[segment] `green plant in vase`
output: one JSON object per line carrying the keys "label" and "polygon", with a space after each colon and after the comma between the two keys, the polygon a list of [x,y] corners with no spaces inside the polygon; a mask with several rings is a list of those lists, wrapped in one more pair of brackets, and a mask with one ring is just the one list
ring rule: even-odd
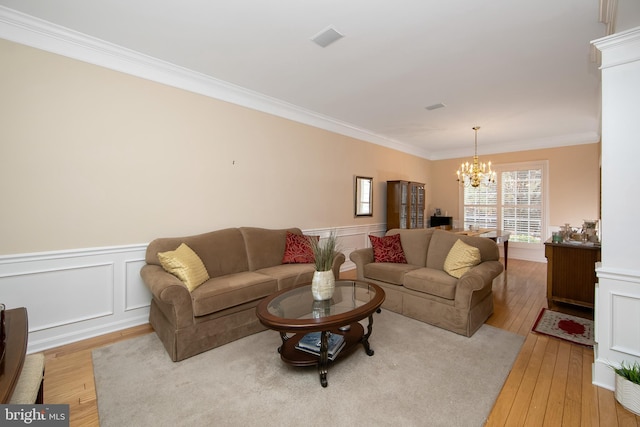
{"label": "green plant in vase", "polygon": [[611,366],[616,374],[615,387],[615,396],[617,401],[626,409],[637,415],[640,415],[640,365],[637,361],[632,364],[623,362],[622,361],[619,367]]}
{"label": "green plant in vase", "polygon": [[333,264],[336,257],[339,253],[337,237],[333,230],[328,237],[322,241],[311,238],[311,244],[314,256],[315,272],[312,281],[312,291],[314,299],[319,301],[331,299],[335,286],[335,277],[333,273]]}
{"label": "green plant in vase", "polygon": [[315,261],[314,260],[316,271],[327,271],[332,269],[334,261],[339,252],[338,251],[338,247],[337,236],[333,230],[323,242],[318,239],[310,239]]}
{"label": "green plant in vase", "polygon": [[633,383],[640,385],[640,363],[636,362],[632,364],[627,364],[623,361],[619,368],[612,366],[613,369],[616,374],[624,378]]}

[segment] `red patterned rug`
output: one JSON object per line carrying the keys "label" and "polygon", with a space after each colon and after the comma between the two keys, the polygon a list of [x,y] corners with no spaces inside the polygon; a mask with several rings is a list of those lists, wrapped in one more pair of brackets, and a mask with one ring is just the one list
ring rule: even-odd
{"label": "red patterned rug", "polygon": [[543,308],[540,313],[532,329],[534,332],[547,335],[568,341],[577,344],[588,346],[593,346],[594,342],[594,334],[593,321]]}

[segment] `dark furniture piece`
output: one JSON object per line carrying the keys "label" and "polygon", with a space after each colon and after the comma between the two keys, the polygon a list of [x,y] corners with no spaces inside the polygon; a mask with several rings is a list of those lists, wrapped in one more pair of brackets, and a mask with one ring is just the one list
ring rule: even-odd
{"label": "dark furniture piece", "polygon": [[509,238],[511,233],[507,231],[497,229],[497,230],[486,231],[478,236],[488,238],[496,242],[498,245],[502,243],[504,248],[504,265],[505,271],[507,270],[508,258],[508,250]]}
{"label": "dark furniture piece", "polygon": [[590,308],[594,308],[595,288],[597,280],[595,269],[596,263],[600,261],[601,251],[599,245],[576,243],[553,243],[549,239],[545,244],[545,256],[548,262],[547,267],[547,296],[549,308],[553,308],[557,302],[575,305]]}
{"label": "dark furniture piece", "polygon": [[406,181],[387,181],[387,230],[398,228],[403,229],[425,228],[425,220],[424,216],[425,202],[425,185],[422,183]]}
{"label": "dark furniture piece", "polygon": [[0,403],[4,404],[8,403],[19,380],[25,358],[27,348],[28,332],[28,326],[27,311],[25,307],[5,310],[5,325],[6,341],[5,356],[1,366],[0,377]]}
{"label": "dark furniture piece", "polygon": [[[385,293],[379,286],[361,281],[337,280],[335,286],[335,293],[329,301],[313,301],[311,285],[305,285],[275,293],[262,300],[256,308],[256,314],[261,323],[268,328],[280,332],[282,343],[278,350],[283,361],[293,366],[318,366],[321,385],[326,388],[328,366],[330,362],[328,356],[328,333],[344,335],[345,345],[335,359],[337,360],[351,353],[359,343],[363,345],[367,355],[371,356],[375,353],[370,347],[368,340],[372,332],[373,312],[378,311],[385,298]],[[307,353],[295,348],[297,343],[307,332],[321,332],[321,347],[319,356]],[[368,317],[368,325],[366,334],[359,321]]]}
{"label": "dark furniture piece", "polygon": [[445,226],[452,227],[453,222],[452,221],[452,217],[450,216],[431,216],[430,219],[430,227],[440,227]]}

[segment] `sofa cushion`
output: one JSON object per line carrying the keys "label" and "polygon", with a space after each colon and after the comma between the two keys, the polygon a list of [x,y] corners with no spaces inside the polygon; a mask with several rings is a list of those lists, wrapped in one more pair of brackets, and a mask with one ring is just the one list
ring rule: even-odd
{"label": "sofa cushion", "polygon": [[282,260],[282,264],[297,263],[314,263],[315,259],[313,250],[310,239],[319,240],[319,236],[309,236],[292,233],[289,231],[286,232],[286,238],[284,254]]}
{"label": "sofa cushion", "polygon": [[246,247],[246,254],[248,261],[248,271],[256,271],[263,268],[281,265],[286,243],[286,235],[287,231],[301,235],[301,230],[297,228],[283,229],[268,229],[252,227],[242,227],[239,229],[243,237]]}
{"label": "sofa cushion", "polygon": [[439,229],[435,229],[429,245],[426,262],[426,267],[435,269],[444,270],[444,262],[449,252],[457,240],[462,240],[463,242],[480,249],[481,261],[495,261],[499,260],[499,252],[497,244],[492,240],[486,237],[464,236],[458,235],[452,232]]}
{"label": "sofa cushion", "polygon": [[401,243],[407,262],[407,263],[420,266],[425,266],[426,264],[427,251],[434,229],[392,229],[387,231],[386,236],[390,235],[399,234],[401,238]]}
{"label": "sofa cushion", "polygon": [[171,238],[159,238],[152,241],[147,248],[145,261],[149,264],[161,265],[156,254],[160,252],[174,250],[182,243],[187,244],[201,259],[210,277],[217,277],[249,270],[247,258],[247,252],[242,234],[237,228],[229,228],[192,236]]}
{"label": "sofa cushion", "polygon": [[182,243],[178,248],[172,251],[161,252],[157,254],[159,260],[163,268],[168,272],[179,278],[191,292],[210,278],[202,261],[196,253],[187,245]]}
{"label": "sofa cushion", "polygon": [[405,275],[403,284],[405,288],[450,300],[454,300],[458,280],[441,270],[426,268],[420,268],[409,272]]}
{"label": "sofa cushion", "polygon": [[457,240],[449,252],[444,263],[444,271],[456,278],[459,278],[474,266],[481,262],[480,250],[463,242],[462,240]]}
{"label": "sofa cushion", "polygon": [[277,283],[276,279],[254,272],[241,272],[219,277],[215,277],[208,280],[192,292],[193,310],[195,316],[204,316],[225,309],[256,300],[267,296],[273,293],[277,290]]}
{"label": "sofa cushion", "polygon": [[374,263],[365,264],[364,269],[364,279],[372,279],[402,286],[405,273],[420,268],[420,266],[410,265],[412,264],[392,263]]}
{"label": "sofa cushion", "polygon": [[394,235],[379,237],[372,235],[368,235],[373,248],[374,262],[381,263],[379,262],[396,263],[407,263],[407,261],[402,247],[400,235]]}
{"label": "sofa cushion", "polygon": [[277,279],[277,290],[288,289],[304,283],[310,283],[313,277],[315,270],[315,264],[301,264],[285,264],[258,270],[255,272]]}

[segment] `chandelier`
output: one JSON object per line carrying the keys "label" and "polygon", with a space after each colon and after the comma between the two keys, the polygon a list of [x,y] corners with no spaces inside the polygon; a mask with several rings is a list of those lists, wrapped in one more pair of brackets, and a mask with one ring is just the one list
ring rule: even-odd
{"label": "chandelier", "polygon": [[468,162],[462,163],[457,173],[457,181],[465,186],[478,187],[482,185],[486,186],[490,183],[495,183],[496,173],[491,170],[491,161],[487,164],[479,162],[477,152],[477,133],[480,128],[478,125],[472,128],[475,132],[475,141],[473,162],[471,164]]}

